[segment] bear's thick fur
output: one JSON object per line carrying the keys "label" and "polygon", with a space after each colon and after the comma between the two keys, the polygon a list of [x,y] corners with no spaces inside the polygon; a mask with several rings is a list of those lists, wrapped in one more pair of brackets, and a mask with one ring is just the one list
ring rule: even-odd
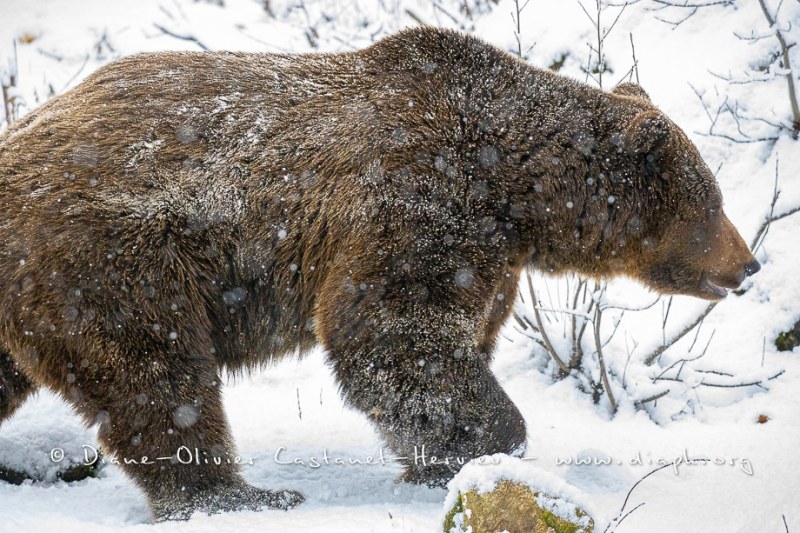
{"label": "bear's thick fur", "polygon": [[[29,393],[41,385],[63,395],[89,423],[99,423],[103,448],[123,458],[174,456],[181,445],[223,459],[236,455],[220,400],[220,369],[241,370],[323,344],[347,403],[367,414],[395,453],[412,458],[415,446],[452,463],[448,466],[408,466],[406,480],[442,484],[458,467],[458,459],[518,450],[527,441],[523,418],[488,369],[497,331],[509,313],[522,268],[600,276],[628,275],[661,292],[719,298],[759,265],[721,210],[720,189],[692,143],[635,85],[625,84],[608,93],[531,66],[479,40],[450,31],[427,28],[404,31],[354,53],[303,55],[220,53],[163,53],[132,56],[105,66],[73,90],[51,100],[0,137],[0,418],[7,418]],[[232,464],[181,465],[171,460],[122,467],[146,493],[156,518],[186,517],[191,511],[293,506],[303,500],[297,492],[260,490],[246,485]]]}

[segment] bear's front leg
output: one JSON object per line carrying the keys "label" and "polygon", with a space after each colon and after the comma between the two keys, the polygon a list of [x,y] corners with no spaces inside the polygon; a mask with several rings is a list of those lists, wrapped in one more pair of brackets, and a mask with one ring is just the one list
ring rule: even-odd
{"label": "bear's front leg", "polygon": [[348,291],[322,303],[318,315],[318,330],[327,348],[346,402],[367,414],[375,424],[391,449],[407,466],[404,480],[432,485],[444,485],[468,460],[487,454],[520,452],[526,440],[525,423],[519,411],[502,389],[479,351],[478,321],[456,308],[408,298],[407,302],[383,300],[373,285],[364,283],[355,291]]}

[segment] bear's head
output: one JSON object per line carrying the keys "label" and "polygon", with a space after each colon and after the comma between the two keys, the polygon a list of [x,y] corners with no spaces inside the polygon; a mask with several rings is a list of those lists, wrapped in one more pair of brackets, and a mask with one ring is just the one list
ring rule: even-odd
{"label": "bear's head", "polygon": [[625,83],[616,87],[612,93],[629,101],[633,108],[622,128],[620,147],[644,191],[638,199],[635,216],[650,219],[649,227],[639,235],[639,246],[634,246],[626,265],[627,274],[660,293],[690,295],[712,300],[723,298],[729,289],[737,288],[745,278],[757,272],[761,266],[724,212],[721,192],[714,176],[684,132],[651,103],[648,96],[638,85]]}

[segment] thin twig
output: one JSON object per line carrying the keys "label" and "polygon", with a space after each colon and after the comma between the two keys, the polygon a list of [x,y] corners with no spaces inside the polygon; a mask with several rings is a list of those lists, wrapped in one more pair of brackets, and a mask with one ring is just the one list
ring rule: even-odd
{"label": "thin twig", "polygon": [[204,51],[208,51],[210,49],[193,35],[184,35],[176,33],[172,31],[157,23],[153,23],[154,27],[163,33],[174,38],[191,42],[195,43],[199,47]]}
{"label": "thin twig", "polygon": [[12,89],[16,87],[17,82],[18,68],[17,50],[16,39],[13,42],[13,63],[10,63],[9,68],[8,81],[0,83],[0,88],[2,91],[2,95],[4,110],[4,117],[8,127],[11,127],[15,120],[17,107],[16,96],[12,93]]}
{"label": "thin twig", "polygon": [[[710,122],[709,128],[707,132],[696,131],[698,135],[722,138],[736,143],[745,144],[750,143],[769,142],[773,143],[778,140],[779,136],[773,136],[753,138],[747,135],[742,131],[740,122],[743,120],[766,122],[764,119],[753,119],[741,115],[738,109],[738,105],[731,107],[726,96],[715,112],[713,117],[701,93],[693,86],[689,84],[695,94],[703,107],[706,114]],[[737,138],[727,134],[713,131],[723,113],[728,113],[737,125],[737,129],[741,137]],[[774,125],[778,130],[787,128],[781,125]]]}
{"label": "thin twig", "polygon": [[[666,310],[663,314],[662,325],[662,345],[666,345],[666,326],[671,308],[671,305],[673,301],[673,297],[671,295],[668,300]],[[662,307],[663,310],[663,304]]]}
{"label": "thin twig", "polygon": [[728,6],[734,4],[736,0],[720,0],[702,3],[695,3],[686,1],[682,3],[678,2],[674,2],[667,0],[652,0],[654,3],[669,7],[691,8],[689,9],[717,6]]}
{"label": "thin twig", "polygon": [[653,402],[669,394],[670,389],[666,389],[649,397],[634,401],[634,405],[638,408],[643,407],[645,403]]}
{"label": "thin twig", "polygon": [[681,367],[676,375],[679,376],[682,369],[686,362],[692,362],[698,360],[706,354],[703,353],[691,358],[686,358],[680,359],[674,362],[664,369],[662,371],[657,377],[653,378],[654,382],[664,375],[670,370],[676,366],[681,364]]}
{"label": "thin twig", "polygon": [[[608,533],[612,526],[615,528],[631,513],[623,514],[628,503],[630,497],[636,487],[653,474],[668,467],[674,466],[674,461],[660,466],[645,475],[632,485],[626,496],[622,506],[619,511],[617,517],[612,520],[606,528],[603,533]],[[641,504],[632,509],[634,510],[639,508],[643,504]]]}
{"label": "thin twig", "polygon": [[781,220],[794,214],[800,211],[800,206],[794,207],[778,215],[774,215],[775,206],[780,195],[780,191],[778,187],[779,179],[779,158],[776,157],[775,175],[772,200],[771,201],[769,214],[759,228],[751,244],[751,249],[754,253],[762,246],[770,228],[772,223]]}
{"label": "thin twig", "polygon": [[[572,356],[569,364],[570,368],[577,368],[581,365],[583,354],[580,337],[578,336],[577,317],[576,315],[572,315],[571,320],[572,350]],[[582,289],[587,282],[581,279],[576,287],[573,302],[573,310],[577,311],[578,307],[578,300]],[[583,326],[586,323],[584,319]]]}
{"label": "thin twig", "polygon": [[421,26],[426,26],[429,24],[426,22],[414,12],[407,8],[405,10],[406,14]]}
{"label": "thin twig", "polygon": [[[764,383],[776,379],[785,373],[785,370],[781,370],[775,374],[765,379],[754,381],[739,383],[718,383],[702,381],[696,385],[698,386],[702,386],[718,388],[737,388],[755,386],[763,388]],[[683,382],[682,378],[674,377],[660,377],[655,379],[658,381],[666,381]]]}
{"label": "thin twig", "polygon": [[61,91],[62,92],[66,90],[72,83],[81,73],[88,63],[90,56],[89,54],[86,54],[83,62],[79,69],[75,72],[71,78],[65,83]]}
{"label": "thin twig", "polygon": [[299,387],[297,387],[296,392],[297,399],[298,415],[299,419],[302,420],[302,412],[300,400]]}
{"label": "thin twig", "polygon": [[601,22],[601,0],[595,0],[597,9],[597,21],[595,25],[597,33],[598,44],[597,48],[598,62],[598,84],[600,88],[603,88],[602,75],[605,68],[602,51],[604,38],[602,37]]}
{"label": "thin twig", "polygon": [[659,21],[668,24],[672,26],[672,30],[676,29],[682,24],[688,20],[698,12],[699,7],[694,7],[691,11],[687,13],[684,17],[676,21],[669,20],[656,16],[654,18]]}
{"label": "thin twig", "polygon": [[602,344],[600,338],[600,329],[602,314],[599,304],[595,310],[594,333],[597,356],[601,374],[601,378],[608,398],[612,408],[612,412],[616,414],[617,408],[617,404],[612,393],[605,365],[602,350]]}
{"label": "thin twig", "polygon": [[531,277],[530,272],[526,270],[526,275],[530,293],[531,293],[532,304],[534,312],[534,317],[536,321],[539,332],[545,345],[546,349],[558,366],[563,374],[567,375],[570,371],[569,367],[565,364],[553,347],[547,334],[543,326],[540,314],[538,308],[538,300]]}
{"label": "thin twig", "polygon": [[463,28],[463,25],[459,19],[452,14],[447,10],[438,2],[434,0],[432,3],[434,8],[439,10],[443,14],[456,24]]}
{"label": "thin twig", "polygon": [[520,17],[523,10],[527,7],[530,0],[526,0],[521,7],[519,1],[520,0],[514,0],[516,15],[512,12],[511,14],[512,20],[515,24],[516,28],[514,33],[517,44],[517,54],[519,58],[523,58],[522,46],[521,41],[521,26]]}
{"label": "thin twig", "polygon": [[640,84],[639,72],[638,67],[638,59],[636,58],[634,41],[632,32],[630,32],[629,35],[631,45],[633,64],[633,68],[635,73],[636,79],[636,84]]}
{"label": "thin twig", "polygon": [[785,77],[787,81],[790,103],[793,119],[792,136],[796,141],[800,135],[800,107],[795,87],[794,78],[789,52],[789,46],[779,28],[777,27],[775,18],[769,13],[764,0],[758,0],[764,15],[769,24],[770,28],[775,28],[775,35],[780,44],[783,60],[783,67],[786,71]]}
{"label": "thin twig", "polygon": [[770,210],[768,215],[760,227],[751,245],[754,254],[758,250],[766,237],[768,233],[774,213],[775,206],[780,195],[780,191],[778,187],[779,179],[779,156],[776,155],[775,168],[775,174],[773,188],[773,193],[770,205]]}
{"label": "thin twig", "polygon": [[718,302],[714,302],[709,304],[701,314],[693,321],[681,330],[678,334],[674,336],[667,342],[663,344],[644,359],[644,363],[648,366],[653,364],[666,350],[677,342],[696,327],[716,306]]}

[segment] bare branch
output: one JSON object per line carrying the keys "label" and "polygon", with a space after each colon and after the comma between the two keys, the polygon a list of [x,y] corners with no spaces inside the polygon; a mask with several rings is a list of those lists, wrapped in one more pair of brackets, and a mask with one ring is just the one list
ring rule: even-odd
{"label": "bare branch", "polygon": [[523,330],[527,330],[528,329],[528,325],[523,321],[519,314],[515,311],[512,314],[513,317],[522,328]]}
{"label": "bare branch", "polygon": [[[671,306],[673,301],[673,297],[671,296],[668,298],[666,310],[662,312],[662,345],[666,345],[666,324],[668,320],[671,309]],[[662,305],[662,311],[663,309],[663,303]]]}
{"label": "bare branch", "polygon": [[90,58],[90,54],[86,54],[84,58],[83,62],[79,68],[71,78],[66,82],[60,92],[62,92],[68,88],[72,83],[81,73],[88,63]]}
{"label": "bare branch", "polygon": [[302,419],[302,412],[300,398],[299,387],[297,387],[296,390],[297,403],[298,411],[298,416],[301,421]]}
{"label": "bare branch", "polygon": [[713,302],[707,306],[703,312],[690,323],[686,326],[676,335],[671,338],[668,342],[663,344],[644,359],[644,363],[649,366],[653,364],[666,350],[677,342],[694,329],[697,325],[701,323],[706,316],[715,308],[718,302]]}
{"label": "bare branch", "polygon": [[8,75],[3,77],[0,81],[0,89],[2,93],[4,116],[7,126],[10,127],[16,119],[18,106],[17,97],[12,91],[17,86],[18,64],[16,39],[13,42],[13,60],[9,64],[9,70]]}
{"label": "bare branch", "polygon": [[597,45],[598,64],[597,68],[598,78],[598,84],[600,88],[603,88],[602,79],[602,75],[604,68],[603,47],[604,37],[602,36],[601,21],[601,0],[596,0],[597,16],[595,27],[597,31]]}
{"label": "bare branch", "polygon": [[771,201],[769,213],[765,220],[760,227],[751,245],[754,254],[759,249],[769,230],[774,214],[774,209],[781,192],[778,187],[779,179],[779,157],[776,155],[775,170],[775,174],[772,199]]}
{"label": "bare branch", "polygon": [[636,79],[636,83],[640,85],[640,81],[638,67],[638,61],[636,57],[634,41],[632,31],[629,35],[631,46],[632,55],[633,61],[633,68],[635,73]]}
{"label": "bare branch", "polygon": [[176,33],[172,31],[157,23],[153,23],[154,27],[163,33],[174,38],[191,42],[195,43],[198,47],[205,51],[209,51],[209,48],[193,35],[184,35]]}
{"label": "bare branch", "polygon": [[769,214],[759,228],[751,244],[751,250],[755,253],[762,245],[771,226],[771,224],[778,221],[800,212],[800,205],[785,211],[777,215],[774,214],[774,209],[780,194],[778,186],[779,178],[779,160],[776,156],[775,178],[774,183],[773,194]]}
{"label": "bare branch", "polygon": [[641,484],[646,479],[657,472],[668,467],[674,466],[674,461],[660,466],[645,475],[632,485],[628,492],[616,518],[612,519],[606,528],[603,533],[608,533],[615,530],[619,525],[629,514],[643,505],[641,504],[637,506],[631,511],[629,513],[623,514],[627,505],[631,495],[637,486]]}
{"label": "bare branch", "polygon": [[434,0],[432,3],[434,8],[438,10],[448,18],[456,24],[463,28],[463,25],[460,20],[443,7],[439,2]]}
{"label": "bare branch", "polygon": [[674,30],[693,16],[697,13],[699,8],[695,7],[693,9],[680,19],[675,21],[668,20],[657,16],[655,18],[659,21],[668,24],[672,26],[672,30]]}
{"label": "bare branch", "polygon": [[269,16],[274,19],[276,18],[275,14],[271,6],[271,0],[263,0],[263,1],[262,5],[264,10],[268,15]]}
{"label": "bare branch", "polygon": [[764,0],[758,0],[764,15],[770,27],[775,29],[775,35],[780,45],[783,58],[783,67],[786,71],[785,77],[787,81],[789,96],[793,122],[792,133],[793,138],[797,140],[800,135],[800,107],[795,87],[794,78],[789,52],[789,48],[781,30],[777,27],[775,18],[769,13]]}
{"label": "bare branch", "polygon": [[641,408],[647,403],[656,401],[670,393],[670,389],[667,389],[648,397],[638,400],[634,400],[634,404],[637,408]]}
{"label": "bare branch", "polygon": [[[625,10],[628,6],[627,2],[622,5],[620,10],[609,28],[603,33],[602,37],[603,41],[610,33],[616,25],[620,19]],[[600,4],[600,0],[598,0],[598,4]]]}
{"label": "bare branch", "polygon": [[729,75],[727,76],[722,75],[709,70],[708,72],[714,77],[726,82],[732,85],[745,85],[755,83],[765,83],[770,82],[774,80],[774,76],[764,76],[756,78],[736,79]]}
{"label": "bare branch", "polygon": [[[763,388],[765,383],[773,380],[779,377],[785,373],[785,370],[781,370],[775,374],[765,379],[754,381],[739,383],[718,383],[702,381],[697,386],[702,386],[720,388],[736,388],[756,386]],[[668,381],[683,382],[683,380],[678,377],[665,377],[656,378],[657,381]]]}
{"label": "bare branch", "polygon": [[[573,315],[571,319],[571,329],[573,353],[569,363],[570,368],[578,368],[581,363],[583,355],[582,347],[578,336],[577,321],[577,316]],[[573,310],[577,311],[578,307],[578,301],[581,292],[587,281],[581,279],[578,284],[574,292],[574,296],[572,306]],[[582,323],[585,325],[585,321]]]}
{"label": "bare branch", "polygon": [[683,2],[675,2],[668,0],[650,0],[655,3],[667,7],[674,7],[694,9],[716,6],[729,6],[734,4],[736,0],[719,0],[701,3],[696,3],[687,1]]}
{"label": "bare branch", "polygon": [[603,385],[612,408],[612,412],[616,413],[618,407],[613,395],[610,385],[604,361],[602,349],[602,344],[600,338],[600,329],[602,314],[599,304],[595,309],[594,332],[595,344]]}
{"label": "bare branch", "polygon": [[429,24],[428,23],[421,19],[415,12],[410,9],[406,8],[405,11],[406,14],[421,26],[425,26]]}
{"label": "bare branch", "polygon": [[515,11],[511,11],[511,17],[515,27],[514,35],[517,43],[517,48],[516,52],[519,58],[524,59],[527,54],[534,46],[529,47],[523,55],[521,37],[521,13],[529,4],[530,0],[525,0],[521,6],[519,0],[514,0]]}
{"label": "bare branch", "polygon": [[570,371],[568,366],[563,362],[554,348],[543,326],[540,314],[538,308],[538,300],[531,277],[530,272],[526,270],[526,275],[530,293],[531,293],[532,304],[535,318],[539,332],[545,345],[546,349],[558,366],[563,374],[567,375]]}
{"label": "bare branch", "polygon": [[666,368],[657,376],[653,378],[653,382],[664,376],[667,372],[679,364],[681,367],[675,375],[679,377],[683,367],[687,362],[692,362],[698,360],[703,357],[706,353],[702,353],[692,358],[686,358],[680,359],[676,361],[671,364]]}
{"label": "bare branch", "polygon": [[778,140],[778,136],[770,137],[763,137],[748,139],[738,139],[729,135],[725,134],[718,133],[708,134],[710,133],[696,132],[699,134],[697,135],[714,137],[723,138],[732,142],[742,144],[746,144],[764,142],[774,142]]}

